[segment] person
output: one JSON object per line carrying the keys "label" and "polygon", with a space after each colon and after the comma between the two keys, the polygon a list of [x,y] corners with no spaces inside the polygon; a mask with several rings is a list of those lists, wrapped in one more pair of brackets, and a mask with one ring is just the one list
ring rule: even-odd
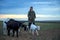
{"label": "person", "polygon": [[34,11],[32,6],[31,6],[29,11],[28,12],[28,22],[29,30],[32,23],[35,24],[35,20],[36,16],[35,11]]}

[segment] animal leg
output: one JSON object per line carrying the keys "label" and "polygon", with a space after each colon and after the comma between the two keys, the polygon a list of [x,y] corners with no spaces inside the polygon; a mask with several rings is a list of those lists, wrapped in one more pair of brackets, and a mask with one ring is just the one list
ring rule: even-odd
{"label": "animal leg", "polygon": [[10,29],[8,29],[8,36],[10,36]]}
{"label": "animal leg", "polygon": [[38,31],[36,30],[37,37],[39,35]]}
{"label": "animal leg", "polygon": [[34,34],[34,30],[31,30],[32,34],[33,36]]}
{"label": "animal leg", "polygon": [[14,37],[14,35],[15,31],[13,29],[13,33],[12,37]]}
{"label": "animal leg", "polygon": [[18,38],[18,30],[16,30],[16,35]]}

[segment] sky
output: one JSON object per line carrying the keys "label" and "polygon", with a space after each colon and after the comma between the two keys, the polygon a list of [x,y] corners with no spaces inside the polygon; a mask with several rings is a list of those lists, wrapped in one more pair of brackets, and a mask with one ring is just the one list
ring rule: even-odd
{"label": "sky", "polygon": [[[53,19],[54,20],[58,19],[56,20],[60,20],[60,0],[0,0],[0,14],[0,18],[4,18],[5,16],[6,15],[10,15],[9,19],[10,17],[11,19],[11,15],[17,15],[15,16],[21,15],[27,15],[31,5],[32,6],[33,6],[35,12],[38,18],[40,17],[40,19],[45,20],[45,19],[48,20]],[[1,16],[2,14],[4,17]],[[7,17],[8,19],[8,16]],[[15,17],[15,18],[16,18],[17,17]],[[26,18],[27,18],[27,17],[26,16]],[[47,17],[48,17],[48,18],[47,19]]]}

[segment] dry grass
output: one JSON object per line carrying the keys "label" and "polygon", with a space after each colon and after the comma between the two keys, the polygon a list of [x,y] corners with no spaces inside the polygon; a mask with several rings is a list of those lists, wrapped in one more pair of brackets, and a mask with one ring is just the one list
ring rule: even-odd
{"label": "dry grass", "polygon": [[[40,25],[41,26],[41,30],[39,32],[39,36],[34,35],[34,37],[31,33],[21,30],[23,31],[19,32],[19,36],[18,39],[15,35],[14,37],[10,36],[10,37],[6,35],[4,36],[5,35],[1,36],[3,35],[0,36],[0,40],[60,40],[60,23],[36,23],[36,25]],[[1,21],[0,24],[1,25]],[[1,27],[2,26],[0,26],[0,27]]]}

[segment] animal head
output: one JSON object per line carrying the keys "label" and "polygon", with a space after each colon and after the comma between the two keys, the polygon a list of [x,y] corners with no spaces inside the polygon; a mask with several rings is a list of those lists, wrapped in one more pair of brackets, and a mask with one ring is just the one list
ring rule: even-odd
{"label": "animal head", "polygon": [[8,24],[7,23],[6,20],[4,23]]}
{"label": "animal head", "polygon": [[40,26],[37,26],[37,29],[40,30]]}
{"label": "animal head", "polygon": [[22,24],[21,27],[24,28],[24,31],[27,31],[27,25],[26,24]]}

